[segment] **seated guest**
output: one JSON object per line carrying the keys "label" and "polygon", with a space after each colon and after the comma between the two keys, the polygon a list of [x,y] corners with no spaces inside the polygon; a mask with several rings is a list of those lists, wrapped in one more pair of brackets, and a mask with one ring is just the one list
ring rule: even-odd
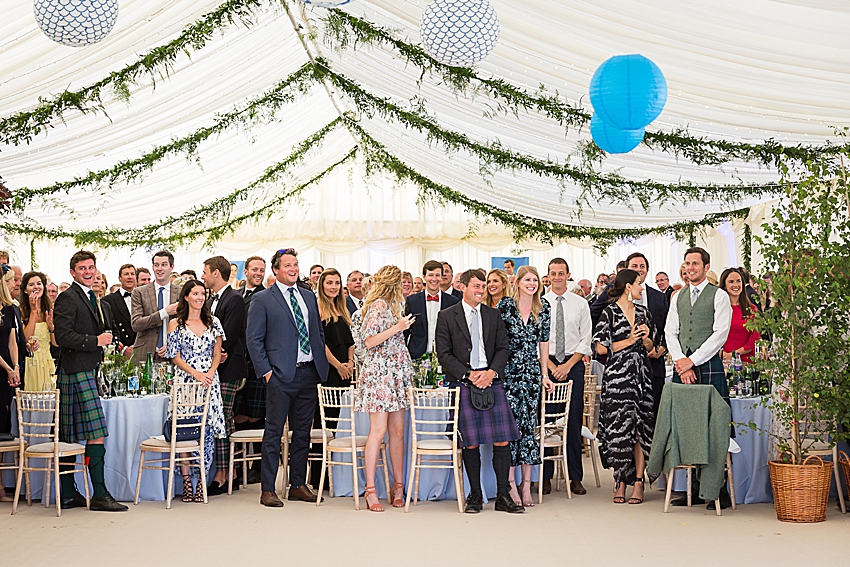
{"label": "seated guest", "polygon": [[355,401],[355,411],[369,413],[370,428],[364,456],[366,477],[365,497],[369,510],[377,512],[383,511],[375,489],[377,459],[384,436],[389,432],[389,450],[394,482],[391,491],[392,507],[404,507],[403,493],[404,431],[405,410],[409,407],[407,392],[412,385],[413,365],[404,341],[404,333],[413,322],[414,315],[404,315],[404,302],[401,291],[401,270],[394,266],[384,266],[372,277],[372,285],[363,307],[362,339],[367,352],[358,379],[358,395]]}
{"label": "seated guest", "polygon": [[402,294],[405,300],[413,293],[413,278],[411,272],[402,272]]}
{"label": "seated guest", "polygon": [[487,275],[487,285],[483,303],[489,307],[496,308],[503,297],[510,296],[511,288],[507,274],[502,269],[493,269]]}
{"label": "seated guest", "polygon": [[755,317],[757,309],[751,302],[744,286],[745,277],[741,268],[727,268],[722,274],[720,280],[720,289],[726,291],[729,297],[732,308],[732,318],[728,337],[723,347],[723,360],[730,363],[733,353],[737,353],[745,363],[751,363],[756,341],[760,340],[761,336],[757,330],[748,330],[745,325]]}
{"label": "seated guest", "polygon": [[[548,375],[546,364],[549,356],[550,306],[547,300],[541,298],[541,286],[536,268],[529,266],[521,266],[515,275],[512,297],[503,297],[497,305],[506,328],[510,353],[503,380],[506,396],[522,438],[510,442],[511,458],[511,496],[516,503],[526,507],[534,507],[531,491],[531,479],[532,467],[541,463],[539,441],[534,434],[539,422],[539,410],[542,386],[552,393],[554,386]],[[521,484],[519,493],[514,483],[515,475],[514,469],[521,465]]]}
{"label": "seated guest", "polygon": [[615,493],[613,503],[625,503],[626,486],[634,486],[629,504],[643,503],[645,466],[651,447],[654,424],[652,371],[650,367],[648,353],[653,350],[654,324],[649,310],[635,301],[642,299],[643,289],[639,273],[627,268],[617,274],[613,286],[607,290],[609,305],[605,309],[595,330],[593,341],[597,354],[608,356],[603,376],[598,437],[603,468],[614,468]]}
{"label": "seated guest", "polygon": [[21,284],[21,299],[20,306],[24,328],[24,335],[28,341],[35,339],[34,343],[29,343],[32,357],[28,362],[28,370],[25,389],[29,391],[41,391],[54,389],[56,385],[55,366],[50,350],[50,346],[58,346],[55,341],[52,303],[45,292],[46,282],[46,276],[42,273],[33,271],[24,275]]}
{"label": "seated guest", "polygon": [[[215,439],[226,439],[225,422],[218,371],[222,351],[223,327],[207,306],[204,285],[196,280],[190,280],[182,287],[177,305],[176,317],[169,322],[167,344],[160,349],[159,355],[170,360],[175,364],[174,384],[199,381],[207,388],[212,388],[207,419],[206,435],[204,441],[204,465],[208,471],[215,452]],[[192,477],[200,473],[193,467],[191,476],[187,465],[180,465],[183,478],[183,502],[204,502],[203,487],[198,477],[193,496]],[[180,454],[185,458],[189,454]]]}
{"label": "seated guest", "polygon": [[408,350],[412,359],[418,359],[427,353],[431,353],[434,348],[437,319],[438,312],[457,303],[457,299],[452,295],[442,292],[440,288],[443,266],[440,262],[432,260],[425,263],[422,270],[425,287],[424,291],[413,294],[406,300],[405,312],[415,316],[413,323],[405,332]]}
{"label": "seated guest", "polygon": [[[330,268],[323,271],[317,283],[317,297],[319,313],[325,338],[325,349],[329,364],[326,385],[332,387],[348,387],[354,375],[354,342],[351,332],[351,322],[341,290],[341,275],[336,269]],[[330,427],[335,428],[335,419],[338,415],[339,408],[326,408],[325,412],[332,420]]]}
{"label": "seated guest", "polygon": [[[510,353],[505,326],[498,310],[482,305],[486,284],[486,276],[483,270],[466,270],[460,277],[465,287],[462,301],[438,314],[436,341],[438,357],[450,387],[460,387],[460,403],[458,430],[463,449],[462,456],[469,482],[469,494],[466,500],[465,513],[479,513],[483,507],[483,495],[481,487],[481,460],[479,445],[493,443],[493,464],[497,485],[496,510],[517,513],[524,512],[524,507],[515,503],[509,493],[509,477],[511,462],[509,442],[518,440],[521,436],[507,400],[502,379]],[[488,409],[477,409],[472,403],[470,390],[473,386],[483,389],[491,388],[495,404]]]}

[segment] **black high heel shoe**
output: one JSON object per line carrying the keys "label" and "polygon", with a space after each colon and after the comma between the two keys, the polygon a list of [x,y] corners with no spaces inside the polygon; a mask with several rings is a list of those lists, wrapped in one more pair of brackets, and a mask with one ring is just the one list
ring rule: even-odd
{"label": "black high heel shoe", "polygon": [[[633,496],[628,499],[628,504],[641,504],[643,501],[643,493],[640,499],[634,496],[634,490],[633,492]],[[643,477],[636,477],[635,482],[635,489],[638,482],[640,482],[642,487],[642,492],[646,491],[645,490],[645,485]]]}

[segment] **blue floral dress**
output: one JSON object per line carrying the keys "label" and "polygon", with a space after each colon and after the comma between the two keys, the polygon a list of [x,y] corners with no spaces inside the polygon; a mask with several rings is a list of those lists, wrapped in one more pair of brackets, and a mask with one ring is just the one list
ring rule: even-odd
{"label": "blue floral dress", "polygon": [[542,299],[542,308],[536,319],[530,314],[528,321],[523,321],[520,311],[512,298],[503,298],[497,306],[504,321],[509,343],[510,355],[503,379],[506,396],[513,413],[522,438],[510,442],[512,466],[540,464],[541,460],[538,442],[535,438],[535,429],[538,424],[540,408],[542,380],[542,371],[538,344],[549,341],[550,327],[550,305],[547,300]]}
{"label": "blue floral dress", "polygon": [[[208,371],[212,364],[214,346],[218,337],[224,338],[224,331],[218,319],[214,317],[212,326],[207,328],[202,336],[198,336],[186,326],[178,326],[175,330],[168,334],[166,354],[165,358],[174,359],[179,352],[181,357],[191,368],[204,372]],[[216,371],[211,387],[211,391],[204,445],[205,466],[208,471],[215,451],[214,438],[226,438],[222,399],[219,379]],[[174,384],[194,382],[195,378],[175,366]]]}

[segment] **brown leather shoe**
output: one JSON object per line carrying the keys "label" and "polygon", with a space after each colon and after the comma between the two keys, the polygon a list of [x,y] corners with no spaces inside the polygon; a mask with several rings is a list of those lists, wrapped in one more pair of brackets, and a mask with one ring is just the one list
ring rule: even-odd
{"label": "brown leather shoe", "polygon": [[570,483],[571,493],[578,495],[585,495],[587,492],[580,481],[575,480],[571,480]]}
{"label": "brown leather shoe", "polygon": [[274,491],[265,491],[261,493],[260,503],[263,505],[269,507],[283,507],[284,503],[282,502]]}
{"label": "brown leather shoe", "polygon": [[543,482],[543,487],[542,491],[544,495],[548,495],[551,494],[551,480],[549,479],[544,479]]}
{"label": "brown leather shoe", "polygon": [[[291,501],[300,501],[314,503],[317,501],[318,497],[308,485],[304,484],[296,488],[290,488],[288,498]],[[324,501],[323,497],[321,501]]]}

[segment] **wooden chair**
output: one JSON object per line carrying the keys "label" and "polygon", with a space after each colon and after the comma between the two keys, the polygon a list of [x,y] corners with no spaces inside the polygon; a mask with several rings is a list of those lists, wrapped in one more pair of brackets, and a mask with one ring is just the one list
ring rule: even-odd
{"label": "wooden chair", "polygon": [[[174,383],[171,394],[171,441],[166,441],[163,436],[152,437],[141,443],[139,466],[135,491],[134,504],[138,504],[143,470],[151,470],[168,471],[168,478],[166,500],[166,508],[170,509],[174,491],[175,465],[186,465],[200,470],[200,478],[204,499],[204,503],[208,503],[204,443],[211,390],[199,382],[194,382]],[[177,441],[178,429],[200,426],[200,436],[199,440]],[[168,453],[168,458],[160,458],[145,459],[148,452],[161,454]],[[182,424],[177,421],[199,419],[200,423],[195,422]],[[186,457],[177,455],[188,452]],[[199,455],[192,455],[195,451]],[[162,465],[167,462],[167,466]]]}
{"label": "wooden chair", "polygon": [[[355,390],[354,386],[344,387],[324,387],[320,383],[317,387],[322,428],[322,451],[320,480],[316,505],[320,505],[324,485],[325,473],[328,472],[329,484],[332,484],[332,471],[334,466],[351,466],[355,509],[359,510],[359,494],[358,471],[366,468],[358,464],[358,458],[364,458],[367,436],[356,435],[354,404]],[[383,468],[383,475],[388,501],[392,499],[389,483],[386,446],[382,440],[377,467]],[[337,408],[341,411],[335,428],[330,428],[326,416],[326,408]],[[350,454],[352,462],[336,461],[332,460],[334,453]],[[343,408],[349,411],[347,416],[342,413]]]}
{"label": "wooden chair", "polygon": [[591,459],[597,488],[601,487],[600,479],[598,470],[600,459],[597,439],[595,432],[597,430],[596,423],[597,393],[597,375],[590,373],[590,365],[588,364],[586,368],[583,397],[583,412],[582,441],[583,453]]}
{"label": "wooden chair", "polygon": [[[246,430],[236,431],[229,437],[230,445],[230,453],[228,473],[228,495],[232,495],[234,468],[235,463],[242,463],[242,487],[247,488],[248,462],[260,461],[262,458],[262,449],[258,453],[255,447],[253,451],[249,448],[253,445],[257,445],[261,447],[264,433],[264,430],[254,429],[256,430]],[[237,449],[237,443],[240,447]]]}
{"label": "wooden chair", "polygon": [[[16,438],[6,441],[0,441],[0,476],[4,470],[15,471],[16,477],[17,479],[17,472],[21,465],[22,461],[20,453],[21,438]],[[13,458],[13,462],[5,462],[5,453],[10,453]],[[25,449],[28,445],[25,440],[23,441]]]}
{"label": "wooden chair", "polygon": [[[687,506],[692,507],[692,474],[696,467],[695,465],[681,465],[668,470],[664,509],[664,513],[668,513],[672,494],[672,488],[674,481],[674,472],[677,470],[686,470],[686,482]],[[737,510],[736,502],[734,480],[731,458],[731,454],[741,452],[740,446],[736,443],[734,439],[730,439],[729,449],[726,455],[725,470],[728,476],[729,488],[732,509]],[[716,515],[721,517],[721,511],[719,499],[715,500]]]}
{"label": "wooden chair", "polygon": [[[572,498],[567,465],[567,430],[573,382],[554,383],[554,390],[551,394],[542,388],[542,394],[539,433],[539,447],[541,458],[538,476],[538,503],[542,505],[543,495],[543,469],[545,461],[555,461],[555,487],[557,491],[560,480],[559,470],[565,481],[568,498]],[[563,412],[547,411],[547,405],[563,404]],[[554,454],[546,456],[545,451],[548,447],[554,449]]]}
{"label": "wooden chair", "polygon": [[[460,388],[446,389],[429,389],[411,388],[408,393],[411,413],[411,446],[412,456],[405,507],[405,514],[409,511],[411,497],[415,507],[418,501],[420,471],[424,468],[441,469],[449,468],[453,472],[459,512],[464,513],[464,494],[461,449],[458,445],[458,421],[460,394]],[[439,412],[439,416],[425,416],[426,411]],[[423,462],[423,456],[429,458]],[[431,457],[442,457],[437,460]]]}
{"label": "wooden chair", "polygon": [[[88,508],[90,500],[87,469],[84,462],[74,464],[72,469],[61,471],[59,458],[84,455],[86,446],[75,443],[59,442],[59,389],[46,391],[32,392],[17,390],[17,411],[20,436],[18,440],[18,459],[21,464],[17,470],[17,479],[12,514],[16,513],[19,500],[23,476],[26,475],[26,487],[27,505],[32,506],[31,493],[30,471],[45,471],[45,487],[41,501],[45,506],[49,505],[51,480],[54,484],[57,517],[61,516],[60,475],[83,472],[86,503]],[[29,465],[29,459],[42,459],[46,461],[45,467],[33,467]],[[52,421],[46,422],[38,420],[37,414],[52,414]],[[49,439],[49,441],[27,444],[26,439]]]}

